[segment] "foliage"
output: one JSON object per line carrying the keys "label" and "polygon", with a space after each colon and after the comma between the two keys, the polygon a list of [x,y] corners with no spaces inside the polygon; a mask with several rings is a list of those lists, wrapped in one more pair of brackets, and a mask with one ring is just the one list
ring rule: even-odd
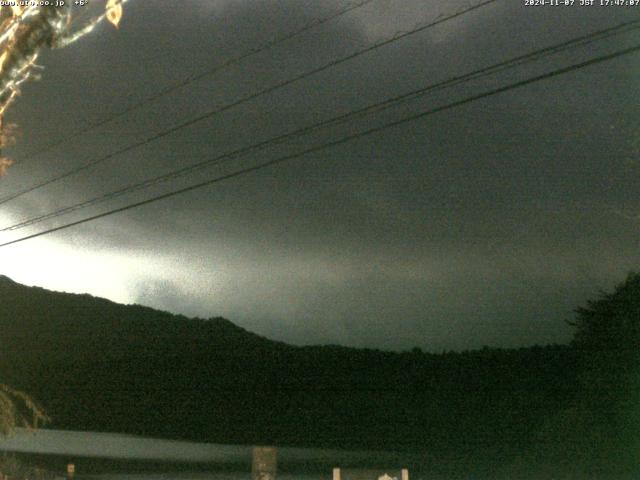
{"label": "foliage", "polygon": [[3,453],[0,457],[0,477],[4,474],[6,478],[13,479],[36,480],[52,480],[56,477],[51,472],[39,467],[27,464],[22,461],[13,453]]}
{"label": "foliage", "polygon": [[[0,7],[0,148],[10,145],[14,139],[15,124],[3,124],[2,118],[6,110],[20,94],[21,85],[29,79],[38,78],[42,67],[35,63],[43,48],[61,48],[67,46],[88,34],[104,19],[117,27],[122,15],[124,0],[107,0],[104,13],[91,19],[78,28],[74,28],[74,24],[81,15],[74,15],[71,1],[63,2],[59,5],[54,5],[55,2],[1,2]],[[8,158],[0,157],[0,178],[6,173],[7,169],[13,162]]]}
{"label": "foliage", "polygon": [[41,423],[49,420],[43,410],[34,401],[29,395],[0,383],[0,435],[6,435],[10,433],[17,427],[31,428],[35,428]]}
{"label": "foliage", "polygon": [[640,464],[639,448],[640,440],[640,273],[630,273],[625,281],[616,286],[612,293],[602,293],[599,298],[576,310],[574,345],[578,353],[580,364],[580,406],[586,409],[594,427],[608,433],[603,437],[602,448],[608,447],[613,451],[608,460],[618,466]]}
{"label": "foliage", "polygon": [[587,307],[581,307],[576,310],[577,317],[576,321],[572,323],[576,328],[574,344],[584,351],[596,352],[600,351],[609,353],[618,352],[626,358],[630,356],[637,355],[640,350],[640,273],[632,273],[628,275],[626,281],[618,285],[613,293],[603,293],[599,299],[587,302]]}
{"label": "foliage", "polygon": [[587,302],[586,306],[577,308],[575,321],[570,322],[576,329],[572,346],[576,361],[575,365],[564,367],[573,370],[576,381],[573,395],[561,408],[544,417],[532,436],[529,446],[510,464],[503,467],[498,478],[536,479],[541,478],[591,479],[612,478],[618,479],[637,478],[640,459],[639,385],[638,328],[640,324],[640,275],[632,272],[624,282],[616,286],[612,293],[601,293],[599,298]]}
{"label": "foliage", "polygon": [[637,404],[640,398],[640,273],[630,273],[625,281],[617,286],[613,293],[602,293],[599,299],[588,302],[587,306],[576,309],[575,333],[574,344],[580,359],[580,377],[583,395],[583,401],[601,412],[601,416],[607,416],[607,422],[622,421],[618,412],[622,411],[627,415],[629,405]]}
{"label": "foliage", "polygon": [[537,433],[536,446],[529,453],[529,464],[550,464],[557,474],[559,468],[571,473],[570,478],[600,478],[611,474],[618,478],[636,478],[640,461],[640,273],[630,273],[625,281],[617,285],[612,293],[602,292],[598,298],[587,302],[586,306],[577,308],[575,321],[570,323],[576,328],[572,346],[575,350],[577,362],[576,376],[577,390],[571,405],[551,416]]}

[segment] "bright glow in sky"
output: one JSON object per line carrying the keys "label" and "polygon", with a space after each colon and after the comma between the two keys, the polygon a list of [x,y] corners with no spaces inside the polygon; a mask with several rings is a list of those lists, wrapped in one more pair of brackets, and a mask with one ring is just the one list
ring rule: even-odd
{"label": "bright glow in sky", "polygon": [[53,290],[78,293],[86,293],[107,298],[120,303],[131,303],[134,297],[131,290],[132,282],[144,273],[144,260],[137,258],[131,258],[124,252],[115,253],[109,252],[96,255],[95,251],[75,247],[66,243],[56,241],[54,237],[36,239],[0,249],[0,262],[3,274],[20,283],[31,286],[37,286]]}
{"label": "bright glow in sky", "polygon": [[[638,57],[629,56],[480,100],[285,164],[0,250],[0,272],[23,284],[102,297],[205,318],[220,315],[245,328],[274,339],[299,343],[329,343],[397,349],[419,346],[431,351],[567,341],[571,333],[564,321],[578,305],[624,278],[640,261],[636,215],[640,211],[637,130],[631,127],[638,116]],[[73,134],[174,85],[339,11],[346,2],[258,2],[247,0],[189,0],[177,16],[174,1],[129,2],[119,30],[104,28],[70,48],[43,53],[43,81],[29,83],[6,118],[23,129],[16,145],[5,153],[18,161],[0,182],[0,197],[107,155],[108,161],[0,205],[0,227],[91,199],[236,149],[537,50],[629,21],[631,10],[588,8],[528,9],[519,2],[498,1],[257,98],[252,94],[354,53],[376,42],[470,7],[469,1],[376,0],[216,73],[82,135]],[[294,151],[566,66],[631,45],[635,40],[627,33],[430,95],[258,154],[247,163]],[[0,243],[219,175],[214,168],[160,185],[0,237]],[[208,118],[133,150],[119,150],[201,114]],[[32,151],[68,139],[31,161]],[[224,105],[237,105],[209,118],[208,113]]]}

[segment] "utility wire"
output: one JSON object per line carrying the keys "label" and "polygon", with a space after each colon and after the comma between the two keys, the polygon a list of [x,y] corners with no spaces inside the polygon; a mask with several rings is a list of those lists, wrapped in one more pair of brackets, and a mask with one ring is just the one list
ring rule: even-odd
{"label": "utility wire", "polygon": [[140,190],[190,174],[197,171],[235,159],[310,133],[322,129],[350,121],[357,117],[367,114],[378,113],[404,102],[415,100],[427,94],[491,75],[567,50],[587,45],[615,35],[619,35],[640,28],[640,20],[626,22],[594,32],[554,45],[505,60],[460,76],[456,76],[419,89],[378,102],[354,111],[305,127],[217,156],[143,181],[135,183],[97,197],[1,228],[0,232],[14,231],[94,205]]}
{"label": "utility wire", "polygon": [[35,238],[136,208],[233,178],[238,177],[301,157],[310,154],[318,152],[401,125],[424,118],[431,115],[537,82],[548,79],[640,51],[640,44],[631,47],[562,68],[501,87],[416,114],[355,134],[349,135],[337,140],[318,145],[299,152],[287,155],[256,165],[242,169],[195,184],[105,212],[88,217],[80,220],[65,224],[0,244],[0,248]]}
{"label": "utility wire", "polygon": [[341,9],[326,17],[312,20],[299,28],[283,35],[278,36],[259,46],[229,59],[206,71],[189,76],[162,89],[156,93],[114,114],[78,130],[71,135],[66,136],[29,154],[17,164],[22,163],[64,144],[78,136],[83,135],[154,102],[159,99],[204,78],[215,74],[227,68],[237,64],[253,56],[257,55],[323,24],[327,23],[377,0],[360,0]]}
{"label": "utility wire", "polygon": [[97,159],[91,161],[59,175],[0,199],[0,205],[58,181],[76,174],[114,157],[158,140],[175,132],[250,101],[288,86],[294,83],[378,49],[407,37],[424,31],[440,24],[476,10],[497,1],[498,0],[485,0],[479,3],[406,32],[398,34],[363,49],[334,60],[289,79],[282,81],[271,86],[205,113],[155,134],[141,141],[131,144]]}

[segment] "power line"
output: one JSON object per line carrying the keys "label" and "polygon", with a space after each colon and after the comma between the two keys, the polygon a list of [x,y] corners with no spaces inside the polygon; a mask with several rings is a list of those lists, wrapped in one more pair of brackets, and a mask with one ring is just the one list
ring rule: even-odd
{"label": "power line", "polygon": [[166,193],[89,217],[0,244],[0,248],[42,236],[129,210],[201,188],[233,178],[238,177],[301,157],[305,155],[319,152],[361,138],[380,132],[384,130],[424,118],[430,115],[463,105],[537,82],[548,79],[626,55],[639,52],[640,45],[631,47],[566,67],[520,81],[460,100],[398,120],[329,142],[295,153],[283,156],[260,164],[249,167],[183,188]]}
{"label": "power line", "polygon": [[312,29],[336,19],[352,11],[365,6],[377,0],[360,0],[341,9],[326,17],[312,20],[298,29],[276,37],[261,45],[229,59],[204,72],[189,76],[162,89],[154,94],[128,107],[117,113],[89,125],[76,131],[71,135],[66,136],[30,154],[18,163],[22,163],[64,144],[78,136],[85,134],[152,103],[161,98],[185,87],[204,78],[215,74],[229,67],[237,64],[251,57],[264,52],[278,45],[294,38]]}
{"label": "power line", "polygon": [[318,130],[343,123],[365,114],[377,113],[403,102],[417,99],[429,93],[451,87],[522,65],[559,52],[590,44],[597,41],[634,30],[640,27],[640,20],[626,22],[578,37],[570,40],[509,59],[460,76],[456,76],[419,89],[378,102],[351,112],[259,142],[180,169],[133,184],[100,196],[2,228],[0,232],[14,231],[94,205],[164,182],[240,157]]}
{"label": "power line", "polygon": [[267,94],[271,93],[299,81],[383,47],[392,43],[434,27],[442,23],[456,18],[493,3],[498,0],[485,0],[477,4],[436,20],[427,24],[391,37],[363,49],[331,61],[323,65],[276,84],[205,113],[155,134],[143,140],[127,146],[59,175],[0,199],[0,205],[4,204],[21,196],[81,172],[109,159],[137,148],[151,143],[182,129],[193,125],[201,121]]}

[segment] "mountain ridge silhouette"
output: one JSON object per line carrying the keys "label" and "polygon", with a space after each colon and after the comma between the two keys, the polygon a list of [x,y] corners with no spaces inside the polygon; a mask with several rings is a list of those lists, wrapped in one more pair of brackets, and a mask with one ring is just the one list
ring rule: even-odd
{"label": "mountain ridge silhouette", "polygon": [[487,348],[470,352],[424,353],[418,349],[407,352],[391,352],[331,345],[292,346],[253,334],[223,318],[193,319],[138,305],[123,305],[86,294],[71,294],[20,285],[7,277],[0,277],[0,381],[31,393],[53,419],[52,428],[114,432],[178,439],[241,444],[272,444],[292,446],[442,452],[470,451],[505,455],[520,447],[539,424],[570,403],[575,385],[574,354],[568,345],[537,346],[518,349]]}

